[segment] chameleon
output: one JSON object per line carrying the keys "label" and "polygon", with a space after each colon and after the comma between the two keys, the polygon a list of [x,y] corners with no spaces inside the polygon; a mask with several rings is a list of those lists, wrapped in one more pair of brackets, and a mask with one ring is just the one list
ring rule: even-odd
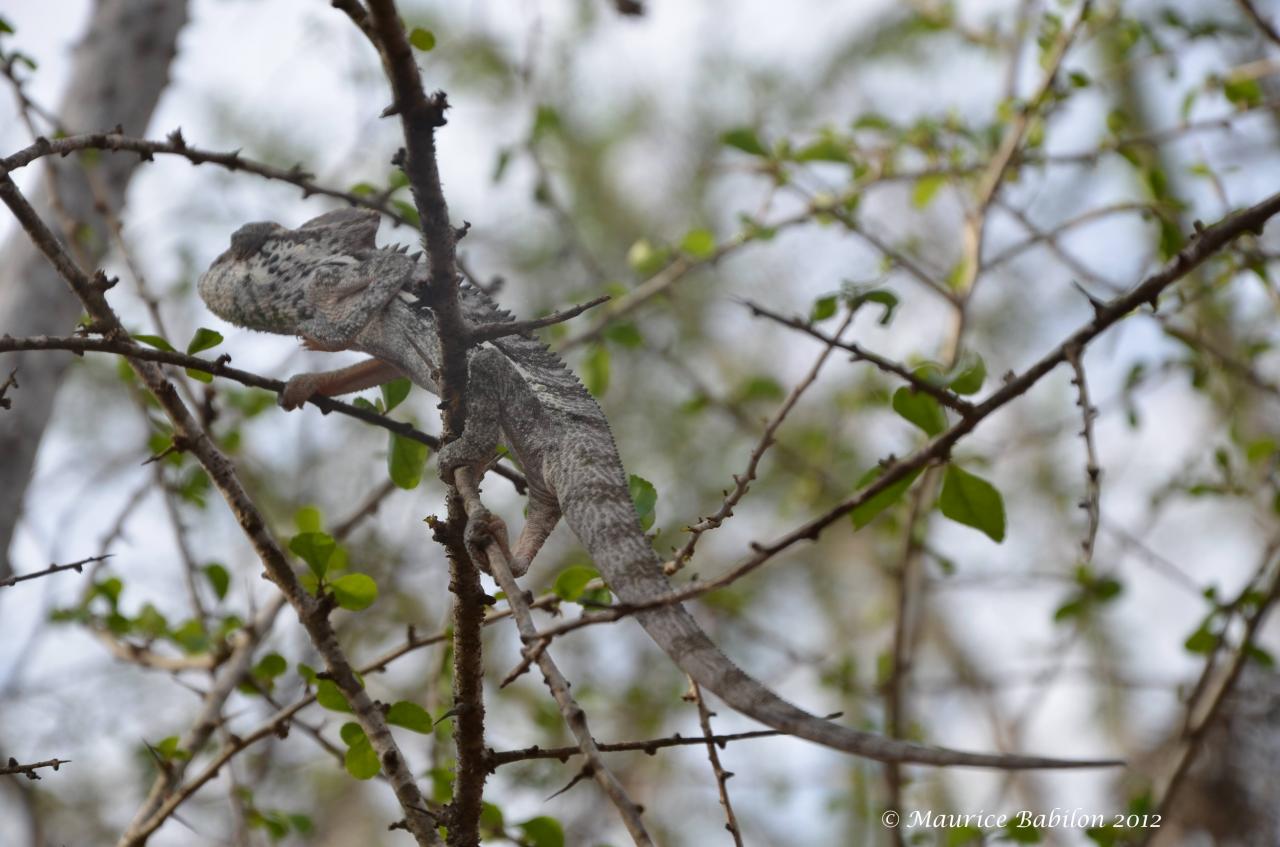
{"label": "chameleon", "polygon": [[[467,417],[463,433],[438,450],[438,471],[447,482],[458,469],[469,468],[478,482],[504,446],[523,469],[528,485],[527,517],[509,558],[513,575],[522,576],[562,517],[594,560],[607,585],[622,602],[639,608],[633,616],[680,669],[735,709],[779,731],[858,756],[884,761],[1011,769],[1109,766],[1118,763],[962,752],[854,730],[796,707],[741,670],[716,646],[682,604],[654,604],[672,590],[657,555],[639,523],[619,454],[603,411],[574,373],[531,332],[518,332],[473,346],[467,353]],[[310,350],[358,350],[372,358],[335,371],[297,374],[287,381],[278,401],[286,410],[298,408],[312,396],[351,393],[403,377],[439,396],[440,360],[437,324],[423,294],[429,267],[405,248],[375,246],[380,214],[369,209],[343,209],[325,213],[292,230],[272,221],[245,224],[232,235],[230,245],[198,280],[197,291],[214,314],[246,329],[298,336]],[[459,303],[464,320],[472,327],[515,321],[480,288],[460,280]],[[506,544],[505,528],[491,535]]]}

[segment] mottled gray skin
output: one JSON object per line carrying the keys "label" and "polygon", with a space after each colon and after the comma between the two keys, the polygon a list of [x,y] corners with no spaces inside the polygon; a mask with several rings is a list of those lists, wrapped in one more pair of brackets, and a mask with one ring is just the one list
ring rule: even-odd
{"label": "mottled gray skin", "polygon": [[[401,252],[374,246],[379,217],[372,211],[344,210],[326,214],[293,231],[273,223],[250,223],[233,234],[232,245],[199,280],[199,293],[212,310],[228,321],[251,329],[302,336],[313,349],[361,349],[382,363],[293,378],[283,398],[285,406],[296,406],[312,393],[343,393],[403,374],[424,389],[438,394],[439,354],[435,319],[415,294],[426,279],[426,266]],[[603,412],[572,372],[536,338],[529,334],[507,336],[469,350],[468,415],[465,433],[439,451],[440,476],[450,480],[456,468],[471,467],[479,480],[502,442],[516,456],[529,481],[530,501],[526,524],[512,554],[512,570],[522,574],[561,515],[589,551],[613,592],[626,604],[644,604],[671,591],[660,562],[639,525],[620,458]],[[884,761],[1008,768],[1092,766],[1109,763],[967,753],[915,744],[849,729],[796,708],[741,671],[712,642],[683,607],[672,603],[635,614],[642,626],[683,671],[738,710],[774,728],[845,752]],[[459,294],[464,317],[473,326],[513,320],[478,289],[463,284]]]}

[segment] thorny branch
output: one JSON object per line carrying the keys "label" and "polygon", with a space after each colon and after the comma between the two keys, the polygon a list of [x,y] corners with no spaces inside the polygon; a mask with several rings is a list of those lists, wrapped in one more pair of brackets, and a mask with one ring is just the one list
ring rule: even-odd
{"label": "thorny branch", "polygon": [[[571,695],[569,682],[560,671],[547,651],[537,644],[538,635],[525,594],[513,576],[505,554],[496,540],[491,539],[486,551],[491,571],[506,597],[526,649],[536,651],[536,662],[568,728],[574,736],[587,763],[583,770],[593,777],[617,809],[634,842],[638,845],[653,845],[652,841],[640,819],[641,808],[632,801],[619,781],[605,763],[588,725],[585,713]],[[479,493],[470,469],[459,469],[455,475],[457,487],[466,504],[468,518],[473,521],[484,521],[488,514],[479,499]]]}
{"label": "thorny branch", "polygon": [[1199,230],[1184,248],[1160,269],[1127,292],[1097,304],[1093,318],[1020,374],[1006,379],[1005,384],[975,406],[972,414],[956,422],[909,457],[891,462],[875,481],[822,514],[770,542],[750,544],[754,553],[717,579],[696,581],[643,605],[618,606],[585,615],[539,632],[540,637],[551,637],[586,626],[618,619],[641,609],[681,602],[726,586],[747,575],[782,552],[803,541],[814,541],[825,529],[886,489],[929,465],[948,460],[952,447],[986,418],[1026,392],[1067,359],[1069,349],[1083,350],[1089,343],[1142,306],[1155,306],[1160,294],[1245,232],[1260,233],[1268,220],[1280,212],[1280,192],[1248,208],[1233,213],[1212,226]]}
{"label": "thorny branch", "polygon": [[[443,91],[426,96],[404,27],[393,0],[370,0],[367,32],[379,52],[394,100],[383,115],[399,115],[406,146],[394,160],[406,173],[421,222],[429,276],[420,293],[437,320],[440,363],[439,393],[444,444],[462,435],[466,425],[467,328],[458,303],[457,231],[452,227],[436,160],[435,131],[446,124],[447,99]],[[449,845],[478,844],[478,825],[486,773],[482,766],[484,739],[483,660],[480,636],[486,598],[463,539],[468,519],[456,488],[450,483],[447,497],[448,523],[439,536],[445,543],[450,565],[450,589],[456,597],[453,608],[454,704],[453,734],[457,757],[455,792],[448,814]],[[359,16],[344,8],[360,24]]]}
{"label": "thorny branch", "polygon": [[714,713],[710,711],[705,702],[698,684],[690,677],[690,690],[687,698],[693,701],[698,709],[700,726],[702,730],[708,757],[716,780],[720,802],[725,812],[726,821],[725,828],[731,835],[737,847],[744,847],[740,830],[728,791],[728,781],[734,774],[725,770],[721,764],[710,721]]}
{"label": "thorny branch", "polygon": [[[0,335],[0,353],[21,350],[66,350],[79,354],[86,352],[104,352],[118,354],[130,359],[147,361],[187,368],[227,378],[244,385],[280,394],[284,388],[284,382],[227,366],[231,357],[225,354],[212,361],[189,354],[140,346],[130,339],[110,337],[79,336],[14,338]],[[423,444],[434,450],[439,450],[440,439],[415,429],[411,424],[329,397],[314,395],[307,401],[325,413],[336,412],[382,428]],[[511,481],[518,491],[523,492],[526,484],[523,475],[511,468],[501,464],[493,468],[495,472]]]}
{"label": "thorny branch", "polygon": [[750,454],[746,468],[742,474],[734,474],[734,487],[726,493],[720,506],[714,514],[702,518],[687,529],[691,536],[672,559],[664,564],[664,571],[669,575],[676,573],[689,561],[701,536],[705,533],[721,526],[733,513],[734,508],[740,503],[755,479],[760,462],[764,455],[775,442],[776,433],[801,396],[813,383],[842,335],[853,321],[856,312],[850,309],[832,337],[805,376],[794,386],[765,427],[756,445]]}
{"label": "thorny branch", "polygon": [[[305,593],[286,557],[266,528],[266,522],[244,490],[230,460],[212,443],[155,363],[131,357],[130,365],[159,403],[170,422],[221,493],[265,567],[269,578],[278,586],[295,611],[338,687],[343,691],[390,780],[420,845],[437,844],[434,822],[424,808],[424,800],[388,728],[383,714],[357,681],[328,618],[329,605]],[[82,302],[100,331],[110,336],[124,336],[124,328],[94,282],[75,262],[28,202],[7,173],[0,174],[0,197],[39,249],[43,251]],[[131,833],[132,843],[136,843],[140,833]]]}
{"label": "thorny branch", "polygon": [[70,763],[71,760],[53,759],[24,764],[19,762],[11,756],[6,765],[0,766],[0,775],[13,775],[22,774],[32,781],[41,779],[37,771],[44,768],[49,768],[56,771],[64,764]]}
{"label": "thorny branch", "polygon": [[1078,349],[1069,349],[1067,353],[1067,360],[1074,372],[1072,381],[1077,389],[1077,405],[1081,408],[1082,427],[1079,433],[1085,444],[1086,458],[1086,497],[1079,505],[1086,513],[1088,521],[1086,534],[1081,544],[1084,566],[1092,563],[1101,514],[1100,504],[1102,471],[1098,458],[1093,423],[1098,410],[1091,404],[1085,370],[1081,362],[1082,352]]}
{"label": "thorny branch", "polygon": [[110,553],[90,557],[74,562],[66,564],[51,564],[45,569],[26,574],[16,574],[0,581],[0,588],[9,587],[23,581],[36,579],[56,573],[71,570],[81,574],[85,565],[103,561],[110,557]]}
{"label": "thorny branch", "polygon": [[973,404],[945,388],[918,376],[905,366],[867,350],[857,343],[840,340],[837,336],[829,336],[806,321],[796,318],[788,318],[748,300],[746,304],[754,316],[762,317],[805,333],[831,347],[837,347],[851,353],[854,360],[867,362],[879,369],[903,379],[916,391],[929,395],[945,406],[964,416],[972,415],[974,408]]}

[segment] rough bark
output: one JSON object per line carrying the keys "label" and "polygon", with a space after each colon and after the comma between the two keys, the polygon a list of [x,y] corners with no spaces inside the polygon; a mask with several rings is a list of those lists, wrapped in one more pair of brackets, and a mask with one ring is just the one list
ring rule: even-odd
{"label": "rough bark", "polygon": [[[143,135],[169,78],[170,65],[176,53],[178,33],[188,18],[186,0],[97,0],[83,38],[76,48],[71,79],[57,114],[67,131],[101,130],[120,125],[128,132]],[[0,527],[0,579],[10,574],[9,548],[40,442],[49,422],[54,398],[70,358],[37,351],[0,356],[0,370],[6,375],[16,368],[20,389],[9,391],[13,407],[0,413]],[[83,309],[49,263],[19,229],[0,253],[0,334],[29,335],[69,332]],[[109,242],[105,220],[94,208],[100,200],[116,215],[124,206],[126,187],[140,158],[123,154],[103,154],[93,169],[93,187],[74,157],[57,161],[46,159],[42,167],[53,167],[57,212],[46,181],[41,183],[37,207],[48,220],[71,220],[77,225],[76,250],[88,265],[96,265],[106,255]]]}

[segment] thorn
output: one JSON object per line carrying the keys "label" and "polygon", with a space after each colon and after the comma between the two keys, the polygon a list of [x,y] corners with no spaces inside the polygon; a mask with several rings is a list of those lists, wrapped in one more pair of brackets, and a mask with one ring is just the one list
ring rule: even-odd
{"label": "thorn", "polygon": [[180,151],[185,150],[187,146],[180,127],[170,133],[167,137],[168,142],[173,145],[175,149]]}
{"label": "thorn", "polygon": [[100,292],[105,292],[113,288],[119,281],[119,277],[107,277],[104,271],[100,269],[95,272],[93,283],[94,287]]}
{"label": "thorn", "polygon": [[1102,313],[1106,306],[1106,303],[1093,295],[1088,291],[1076,280],[1072,280],[1072,286],[1084,296],[1088,301],[1093,309],[1095,318],[1099,317]]}
{"label": "thorn", "polygon": [[385,108],[379,115],[380,118],[385,118],[394,116],[400,114],[401,108],[398,102],[394,102]]}

